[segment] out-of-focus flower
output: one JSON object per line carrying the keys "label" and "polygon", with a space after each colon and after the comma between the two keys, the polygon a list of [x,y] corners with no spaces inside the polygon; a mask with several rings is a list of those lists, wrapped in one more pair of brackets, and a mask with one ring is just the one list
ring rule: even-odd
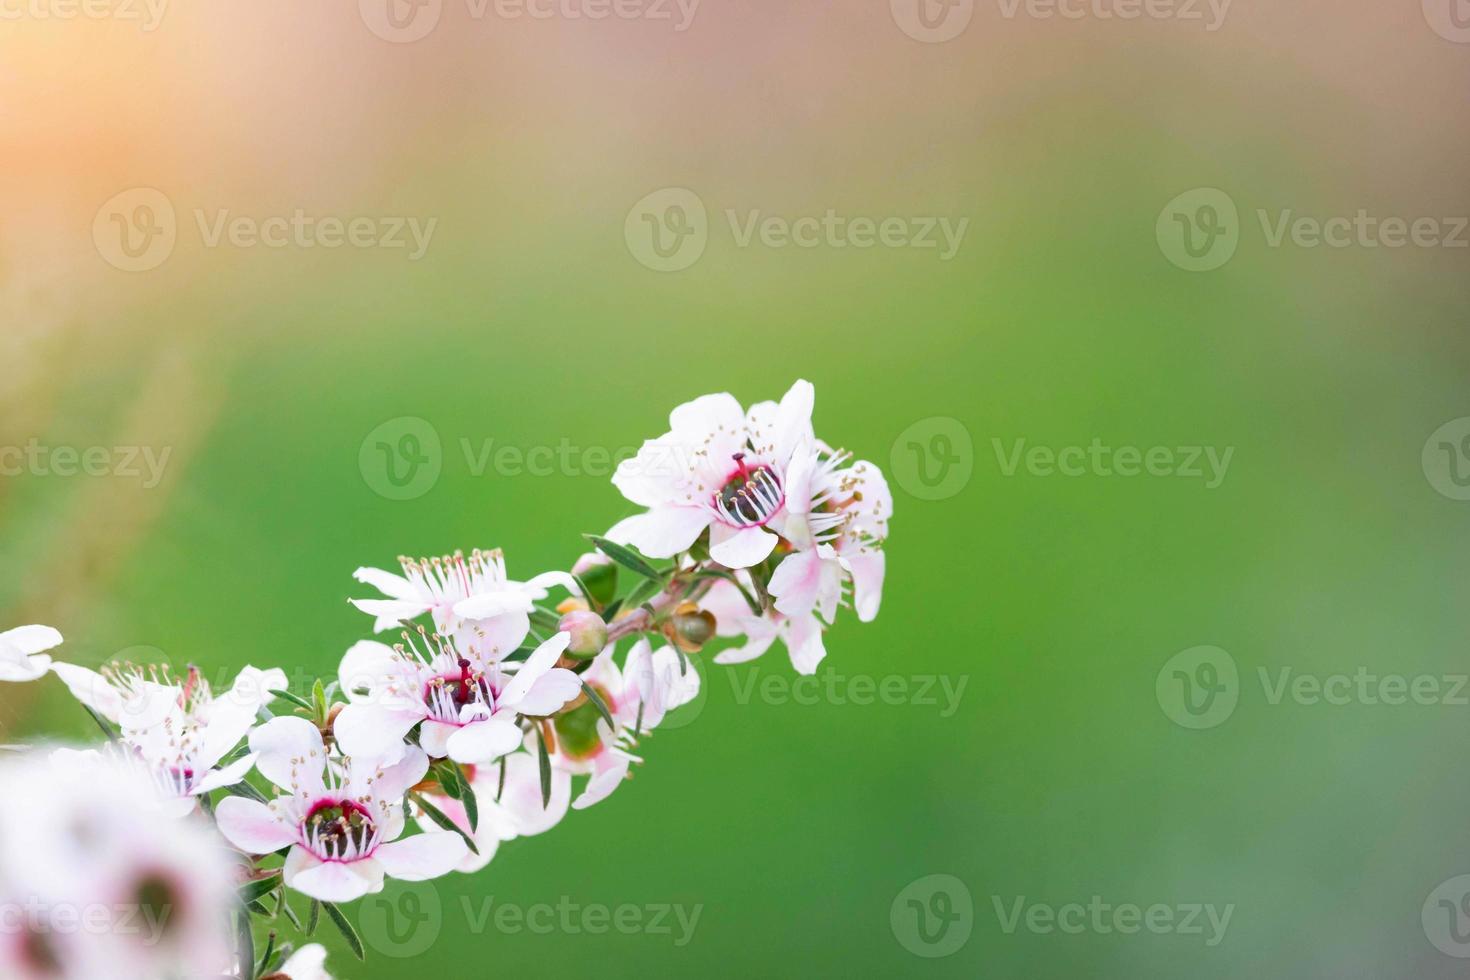
{"label": "out-of-focus flower", "polygon": [[388,598],[350,600],[356,608],[375,617],[374,630],[381,633],[429,612],[436,632],[456,633],[470,624],[488,655],[497,658],[515,650],[529,628],[529,614],[535,601],[546,597],[548,588],[557,584],[576,594],[580,594],[574,578],[566,572],[546,572],[524,583],[509,580],[501,550],[475,550],[467,558],[461,551],[449,556],[416,559],[400,557],[402,575],[374,568],[358,568],[353,578],[378,589]]}
{"label": "out-of-focus flower", "polygon": [[305,945],[292,953],[275,973],[267,976],[275,980],[334,980],[325,968],[326,952],[322,945],[313,943]]}
{"label": "out-of-focus flower", "polygon": [[668,712],[694,699],[699,692],[700,676],[691,665],[681,671],[679,656],[670,646],[654,652],[647,638],[640,638],[629,650],[623,670],[618,669],[610,646],[581,677],[603,701],[617,726],[613,729],[590,699],[557,715],[553,722],[552,766],[572,774],[592,777],[571,805],[575,809],[586,809],[610,795],[628,775],[631,764],[643,761],[631,752],[640,734],[656,729]]}
{"label": "out-of-focus flower", "polygon": [[232,844],[248,854],[267,854],[289,846],[282,873],[287,886],[322,901],[348,901],[382,889],[385,875],[414,882],[434,878],[453,870],[469,851],[462,837],[451,831],[428,832],[400,839],[405,825],[402,802],[408,790],[424,777],[429,763],[423,752],[410,746],[392,766],[367,758],[328,758],[319,729],[301,717],[278,717],[255,729],[249,740],[260,772],[285,793],[268,804],[233,796],[220,801],[216,811],[219,829]]}
{"label": "out-of-focus flower", "polygon": [[133,767],[97,755],[82,775],[43,756],[29,755],[0,761],[0,784],[8,788],[6,807],[0,808],[0,946],[0,975],[9,980],[152,980],[162,977],[221,975],[233,958],[228,914],[235,901],[235,868],[231,855],[203,818],[163,819],[151,783]]}
{"label": "out-of-focus flower", "polygon": [[[425,794],[433,804],[474,840],[479,853],[468,852],[456,870],[468,873],[482,869],[493,858],[501,842],[542,833],[554,827],[567,813],[570,800],[571,776],[567,771],[552,768],[549,801],[543,803],[538,759],[526,752],[515,752],[490,765],[465,767],[478,808],[478,826],[472,832],[466,810],[461,802],[440,792]],[[438,826],[420,812],[415,817],[420,827],[428,831]]]}
{"label": "out-of-focus flower", "polygon": [[216,765],[248,734],[261,707],[273,699],[270,690],[285,688],[287,680],[282,669],[260,670],[249,665],[241,670],[230,690],[216,696],[196,669],[190,668],[183,680],[175,680],[165,667],[143,667],[131,664],[106,666],[99,672],[72,664],[56,663],[53,668],[76,698],[119,727],[123,744],[141,761],[155,783],[169,811],[180,815],[193,809],[198,796],[242,781],[256,761],[248,754],[218,769]]}
{"label": "out-of-focus flower", "polygon": [[669,558],[687,550],[709,529],[711,558],[729,568],[742,568],[762,563],[775,548],[786,517],[788,470],[800,446],[813,442],[811,423],[814,392],[809,382],[797,381],[779,403],[761,402],[745,413],[736,399],[728,393],[706,395],[675,408],[670,416],[670,432],[644,443],[636,457],[621,462],[612,480],[627,499],[649,510],[624,520],[608,532],[608,538],[633,544],[649,557]]}
{"label": "out-of-focus flower", "polygon": [[0,634],[0,681],[21,682],[36,680],[44,675],[52,665],[52,659],[43,652],[62,644],[63,639],[60,633],[52,627],[39,625],[27,625],[8,630]]}
{"label": "out-of-focus flower", "polygon": [[404,736],[420,722],[419,745],[432,758],[448,757],[459,763],[485,764],[516,749],[523,739],[517,716],[545,716],[556,711],[579,694],[582,686],[574,672],[555,666],[572,637],[560,631],[536,648],[522,664],[483,658],[474,649],[462,650],[452,637],[424,633],[416,640],[405,632],[404,643],[393,647],[372,641],[358,642],[344,656],[338,676],[350,702],[335,719],[334,733],[344,753],[393,759],[404,750]]}

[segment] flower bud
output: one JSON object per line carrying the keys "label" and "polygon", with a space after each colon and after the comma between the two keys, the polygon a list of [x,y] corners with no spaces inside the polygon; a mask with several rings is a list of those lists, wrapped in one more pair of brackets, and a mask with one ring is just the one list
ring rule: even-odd
{"label": "flower bud", "polygon": [[616,594],[618,574],[617,565],[600,553],[586,553],[581,556],[573,566],[572,573],[582,581],[590,594],[589,598],[600,607],[609,604]]}
{"label": "flower bud", "polygon": [[607,625],[598,614],[585,610],[577,610],[568,613],[561,618],[558,629],[571,635],[571,641],[566,651],[567,655],[579,659],[592,659],[607,645]]}
{"label": "flower bud", "polygon": [[705,610],[700,610],[693,602],[685,602],[679,606],[671,617],[666,635],[681,650],[687,653],[696,652],[714,637],[717,625],[715,615]]}

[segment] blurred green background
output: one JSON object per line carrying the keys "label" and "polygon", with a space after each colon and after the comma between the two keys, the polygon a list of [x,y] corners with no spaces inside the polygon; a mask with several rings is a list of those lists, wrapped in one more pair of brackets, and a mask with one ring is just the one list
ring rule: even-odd
{"label": "blurred green background", "polygon": [[[753,680],[794,677],[783,653],[706,674],[707,701],[645,744],[648,763],[618,795],[540,837],[508,843],[481,875],[387,889],[373,914],[408,923],[358,965],[329,937],[338,976],[476,976],[484,972],[742,975],[1450,977],[1464,968],[1436,947],[1420,913],[1439,883],[1470,870],[1469,783],[1459,763],[1467,705],[1271,702],[1258,674],[1462,676],[1470,504],[1439,493],[1420,453],[1439,426],[1470,414],[1464,249],[1270,246],[1256,212],[1446,218],[1470,213],[1463,177],[1466,49],[1434,34],[1413,4],[1356,13],[1323,2],[1269,10],[1240,2],[1218,33],[1185,22],[1011,19],[982,4],[966,32],[942,45],[908,38],[882,5],[705,7],[686,33],[645,22],[474,21],[459,7],[424,41],[397,45],[372,36],[353,11],[178,10],[146,36],[103,25],[10,24],[15,73],[57,101],[12,118],[4,245],[5,445],[171,447],[164,480],[25,474],[0,480],[0,623],[53,622],[68,636],[63,656],[90,666],[139,645],[222,674],[246,662],[327,674],[370,623],[347,605],[353,568],[461,548],[502,546],[516,577],[571,565],[581,538],[628,513],[601,458],[663,432],[670,407],[708,390],[775,399],[799,376],[817,385],[817,432],[885,468],[896,495],[882,615],[867,626],[848,614],[828,633],[825,671],[964,687],[956,712],[938,704],[740,697]],[[430,250],[204,248],[193,210],[266,216],[300,209],[317,214],[437,217]],[[969,218],[964,244],[949,262],[932,250],[739,247],[724,212],[818,215]],[[1225,479],[1007,474],[998,454],[1029,445],[1234,448]],[[1225,936],[1005,931],[994,905],[1089,903],[1234,906]],[[102,201],[138,185],[163,189],[179,213],[179,246],[159,268],[129,275],[99,259],[89,229]],[[475,928],[485,902],[701,907],[692,936]],[[708,248],[688,269],[655,273],[631,255],[623,231],[634,202],[667,186],[693,189],[709,212]],[[1224,648],[1239,667],[1238,707],[1217,727],[1188,731],[1163,711],[1154,683],[1170,656],[1201,644]],[[1182,271],[1154,233],[1161,208],[1195,187],[1222,188],[1239,208],[1237,252],[1214,272]],[[441,439],[440,476],[422,497],[385,499],[358,452],[374,428],[407,415],[427,420]],[[900,892],[928,874],[954,875],[969,890],[974,929],[951,956],[916,956]],[[89,724],[55,681],[0,691],[0,736],[85,739]],[[970,478],[936,501],[911,470],[913,425],[968,435]],[[544,477],[471,466],[488,439],[496,446],[594,449]],[[130,71],[128,100],[66,72],[98,60]]]}

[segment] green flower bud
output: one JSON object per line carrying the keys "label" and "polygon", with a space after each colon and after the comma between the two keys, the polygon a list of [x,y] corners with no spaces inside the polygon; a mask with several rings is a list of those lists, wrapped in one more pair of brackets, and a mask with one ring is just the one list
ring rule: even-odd
{"label": "green flower bud", "polygon": [[585,610],[575,610],[564,615],[559,622],[558,629],[571,635],[571,641],[566,651],[568,656],[578,659],[592,659],[607,645],[607,627],[602,617],[595,613]]}

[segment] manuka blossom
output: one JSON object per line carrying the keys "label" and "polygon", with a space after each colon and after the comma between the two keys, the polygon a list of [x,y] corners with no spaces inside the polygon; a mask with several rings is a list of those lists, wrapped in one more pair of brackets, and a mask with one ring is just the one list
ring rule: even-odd
{"label": "manuka blossom", "polygon": [[272,700],[271,690],[285,688],[287,681],[282,669],[262,671],[248,665],[239,672],[231,689],[216,697],[198,670],[191,667],[183,679],[175,680],[165,667],[143,667],[135,665],[108,665],[99,672],[71,664],[55,663],[53,669],[77,699],[120,728],[121,742],[152,778],[171,813],[184,813],[194,808],[196,797],[242,781],[255,761],[249,754],[216,768],[251,730],[260,707]]}
{"label": "manuka blossom", "polygon": [[735,586],[726,580],[715,583],[701,601],[701,606],[716,617],[718,635],[722,637],[744,637],[744,644],[724,650],[713,659],[719,665],[732,665],[756,659],[762,655],[779,639],[785,646],[794,669],[803,676],[813,674],[826,655],[822,624],[812,612],[794,616],[787,616],[773,609],[761,615],[754,614]]}
{"label": "manuka blossom", "polygon": [[[549,799],[543,803],[538,759],[528,752],[515,752],[490,765],[464,767],[478,808],[478,825],[472,830],[464,804],[441,792],[425,792],[426,798],[475,842],[477,853],[468,852],[456,870],[468,873],[479,870],[490,862],[502,842],[543,833],[558,824],[568,812],[572,777],[568,772],[552,768]],[[415,817],[420,827],[429,830],[439,826],[420,812]]]}
{"label": "manuka blossom", "polygon": [[795,619],[816,610],[826,622],[832,623],[846,583],[851,582],[853,605],[861,622],[874,620],[880,604],[885,565],[883,547],[893,506],[892,495],[878,466],[861,460],[846,466],[850,454],[815,450],[804,456],[792,475],[788,518],[783,529],[796,550],[784,557],[772,576],[768,587],[778,612]]}
{"label": "manuka blossom", "polygon": [[319,901],[345,902],[382,889],[385,875],[414,882],[434,878],[453,870],[469,851],[462,837],[451,831],[428,832],[400,839],[405,826],[402,798],[427,773],[428,759],[422,751],[408,746],[398,761],[388,766],[369,758],[329,758],[319,730],[304,718],[278,716],[255,730],[249,739],[260,772],[284,792],[268,804],[234,796],[221,800],[216,810],[219,829],[230,843],[248,854],[268,854],[289,846],[283,869],[284,884]]}
{"label": "manuka blossom", "polygon": [[447,757],[459,763],[485,764],[515,750],[523,741],[518,716],[549,716],[578,695],[582,687],[575,673],[555,665],[572,638],[560,631],[536,648],[523,663],[507,663],[485,656],[475,645],[463,649],[452,637],[423,632],[416,638],[405,631],[403,643],[394,647],[363,640],[348,651],[339,668],[339,680],[350,702],[335,719],[334,732],[345,753],[393,758],[403,749],[406,734],[420,724],[418,743],[431,758]]}
{"label": "manuka blossom", "polygon": [[811,417],[814,394],[809,382],[797,381],[778,404],[768,402],[757,404],[747,414],[729,393],[705,395],[672,410],[669,433],[646,442],[635,457],[621,462],[612,481],[628,500],[648,509],[617,524],[608,537],[630,543],[652,558],[670,558],[691,548],[708,528],[711,558],[730,568],[743,568],[761,563],[775,550],[787,516],[787,479],[797,452],[812,442]]}
{"label": "manuka blossom", "polygon": [[276,980],[334,980],[325,968],[326,952],[322,945],[313,943],[301,947],[293,952],[270,977]]}
{"label": "manuka blossom", "polygon": [[52,660],[45,652],[61,644],[63,640],[60,632],[48,626],[28,625],[0,632],[0,681],[22,682],[35,680],[45,675],[52,665]]}
{"label": "manuka blossom", "polygon": [[596,658],[582,678],[604,703],[617,726],[613,729],[590,699],[556,716],[552,725],[552,768],[590,777],[581,794],[571,804],[573,809],[585,809],[611,795],[628,775],[632,764],[643,761],[632,753],[640,736],[655,729],[670,710],[692,701],[699,694],[700,678],[692,664],[681,670],[678,655],[670,646],[653,653],[648,639],[638,639],[629,650],[623,669],[617,668],[611,647]]}
{"label": "manuka blossom", "polygon": [[546,597],[548,588],[558,584],[576,593],[576,581],[565,572],[546,572],[524,583],[509,580],[503,555],[499,550],[475,550],[467,557],[461,551],[449,556],[417,559],[399,558],[403,575],[373,568],[358,568],[353,577],[380,590],[387,598],[350,600],[356,608],[375,617],[375,632],[388,630],[430,613],[435,631],[452,634],[472,622],[487,654],[496,657],[514,651],[529,628],[529,617],[534,601]]}

